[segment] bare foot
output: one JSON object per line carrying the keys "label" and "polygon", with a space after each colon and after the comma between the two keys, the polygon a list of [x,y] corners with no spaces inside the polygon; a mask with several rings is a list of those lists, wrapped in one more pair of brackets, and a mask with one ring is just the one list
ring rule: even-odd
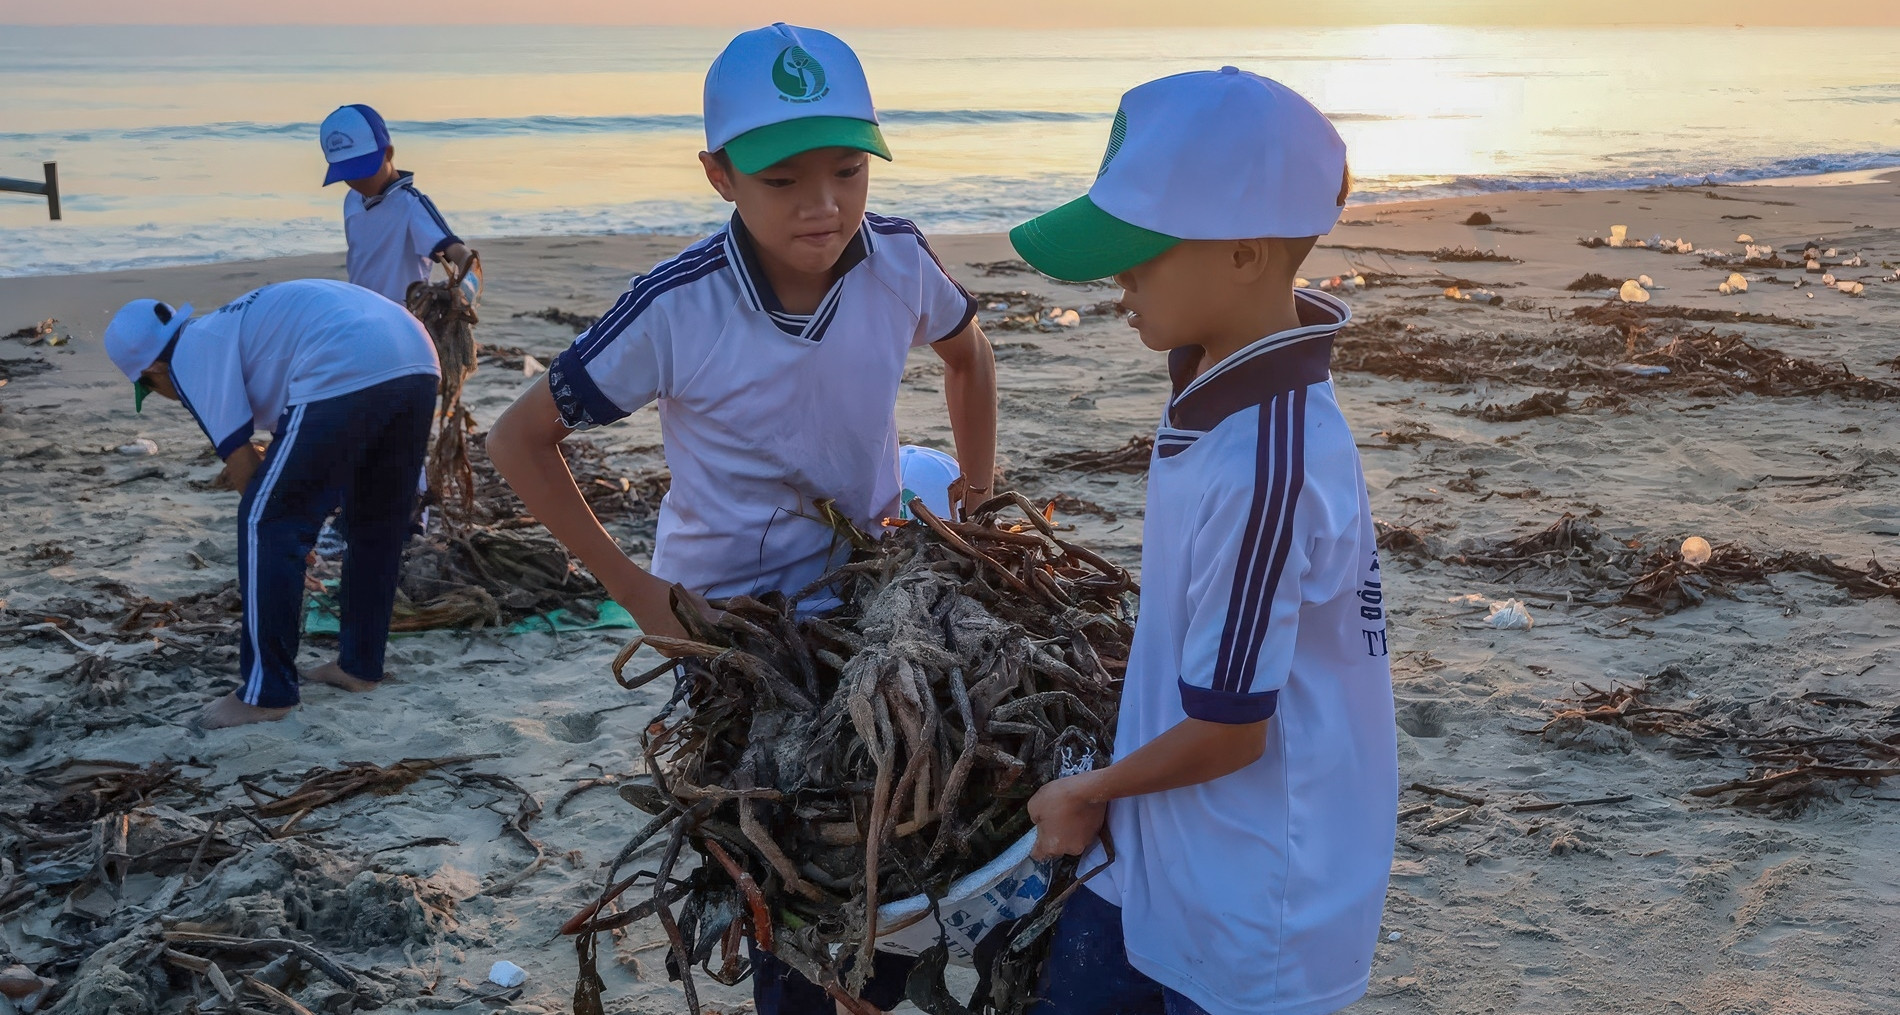
{"label": "bare foot", "polygon": [[294,707],[271,708],[249,705],[232,692],[209,703],[199,712],[198,725],[204,729],[216,729],[263,722],[281,720],[293,711]]}
{"label": "bare foot", "polygon": [[372,691],[379,687],[381,682],[360,679],[347,673],[336,662],[332,662],[303,673],[303,680],[325,684],[356,693],[360,693]]}

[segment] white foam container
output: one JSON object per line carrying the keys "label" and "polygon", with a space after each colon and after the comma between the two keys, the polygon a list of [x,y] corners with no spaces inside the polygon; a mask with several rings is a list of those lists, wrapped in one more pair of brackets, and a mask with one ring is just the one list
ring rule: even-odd
{"label": "white foam container", "polygon": [[877,950],[894,954],[914,957],[942,941],[947,947],[950,963],[967,966],[973,965],[976,945],[988,932],[1004,922],[1026,916],[1047,893],[1054,861],[1036,861],[1030,855],[1037,835],[1033,829],[990,863],[952,883],[933,915],[928,895],[921,894],[879,906]]}

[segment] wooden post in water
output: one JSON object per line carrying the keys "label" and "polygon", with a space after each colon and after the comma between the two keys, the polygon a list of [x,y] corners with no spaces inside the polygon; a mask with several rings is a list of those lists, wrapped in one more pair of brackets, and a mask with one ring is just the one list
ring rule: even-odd
{"label": "wooden post in water", "polygon": [[44,182],[36,182],[28,180],[0,177],[0,190],[46,196],[50,220],[61,220],[57,166],[57,162],[44,162],[43,166]]}

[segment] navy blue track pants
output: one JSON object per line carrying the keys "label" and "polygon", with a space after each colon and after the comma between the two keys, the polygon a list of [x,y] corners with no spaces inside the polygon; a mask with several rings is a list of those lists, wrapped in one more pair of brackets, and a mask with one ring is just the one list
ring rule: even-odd
{"label": "navy blue track pants", "polygon": [[380,680],[403,548],[410,533],[418,476],[425,462],[438,382],[434,375],[409,375],[355,392],[286,409],[268,454],[246,489],[240,505],[238,543],[240,590],[244,606],[240,657],[241,701],[260,707],[288,707],[299,702],[299,673],[296,665],[307,558],[323,521],[340,494],[348,548],[342,563],[340,665],[346,673],[364,680]]}

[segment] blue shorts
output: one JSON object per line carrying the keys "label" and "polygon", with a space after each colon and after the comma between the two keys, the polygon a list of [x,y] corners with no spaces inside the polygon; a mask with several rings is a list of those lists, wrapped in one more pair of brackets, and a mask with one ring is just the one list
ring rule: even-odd
{"label": "blue shorts", "polygon": [[1084,887],[1069,898],[1054,928],[1053,937],[1037,994],[1040,999],[1029,1015],[1208,1015],[1196,1002],[1137,971],[1127,960],[1121,909]]}

